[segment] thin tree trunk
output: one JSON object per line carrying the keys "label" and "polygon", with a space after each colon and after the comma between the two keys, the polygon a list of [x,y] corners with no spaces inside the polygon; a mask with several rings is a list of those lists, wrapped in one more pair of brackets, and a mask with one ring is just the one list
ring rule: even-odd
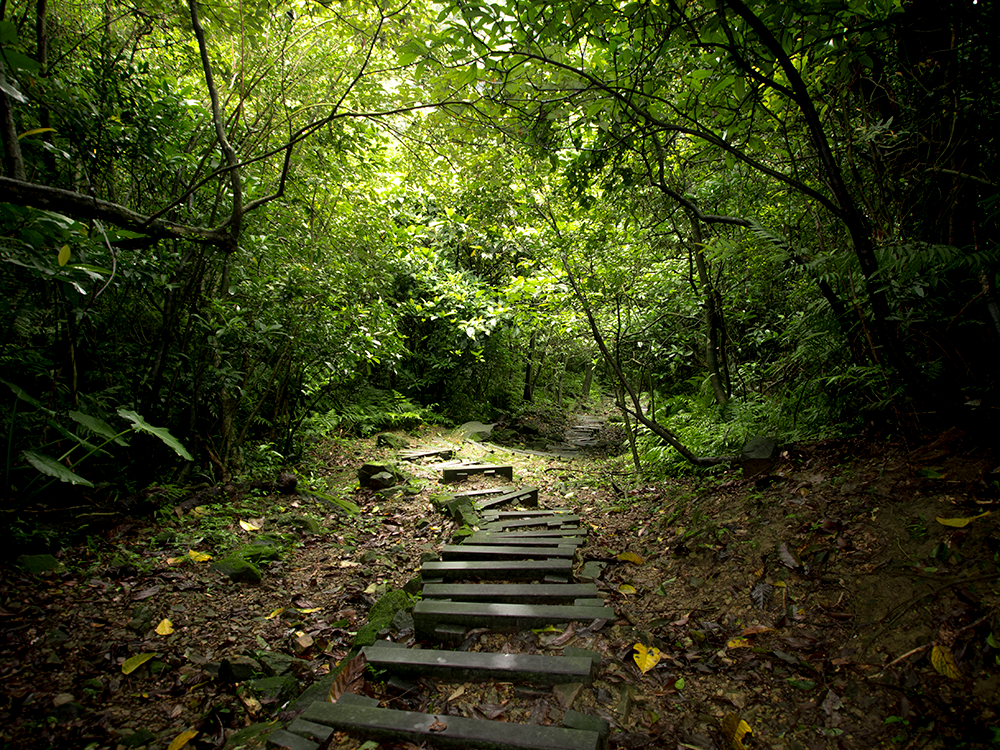
{"label": "thin tree trunk", "polygon": [[705,353],[711,387],[717,404],[727,404],[729,397],[720,366],[719,355],[720,316],[717,307],[718,299],[711,279],[703,250],[703,239],[698,218],[690,216],[693,245],[692,251],[705,299],[706,333]]}

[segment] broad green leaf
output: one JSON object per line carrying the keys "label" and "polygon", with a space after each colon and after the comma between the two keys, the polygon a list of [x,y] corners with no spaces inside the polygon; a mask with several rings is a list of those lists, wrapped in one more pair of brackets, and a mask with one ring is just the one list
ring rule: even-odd
{"label": "broad green leaf", "polygon": [[147,662],[156,656],[156,653],[142,653],[131,657],[124,662],[121,668],[122,673],[126,675],[130,674]]}
{"label": "broad green leaf", "polygon": [[16,397],[49,414],[54,414],[56,413],[47,408],[40,402],[18,386],[5,380],[0,380],[3,383],[9,387]]}
{"label": "broad green leaf", "polygon": [[108,423],[97,417],[78,411],[73,411],[69,412],[68,416],[92,432],[102,437],[112,440],[117,444],[123,446],[128,445],[122,438],[120,433],[116,432]]}
{"label": "broad green leaf", "polygon": [[654,668],[660,661],[662,657],[661,651],[655,647],[648,647],[640,642],[633,645],[633,658],[641,672],[644,674]]}
{"label": "broad green leaf", "polygon": [[58,254],[57,259],[59,266],[65,266],[69,262],[71,255],[71,250],[69,245],[63,245],[60,249]]}
{"label": "broad green leaf", "polygon": [[328,502],[336,505],[341,508],[350,515],[358,515],[361,511],[360,507],[351,501],[344,499],[316,490],[309,490],[308,493]]}
{"label": "broad green leaf", "polygon": [[805,691],[813,690],[816,686],[817,682],[810,680],[801,680],[793,678],[788,678],[787,683],[792,687]]}
{"label": "broad green leaf", "polygon": [[79,476],[50,456],[26,450],[22,454],[30,464],[43,474],[57,478],[61,481],[89,487],[94,487],[93,483]]}
{"label": "broad green leaf", "polygon": [[124,418],[132,422],[135,430],[145,432],[158,438],[168,446],[174,450],[178,455],[187,460],[193,460],[193,458],[178,440],[172,436],[166,428],[149,425],[143,418],[134,411],[123,409],[118,409],[117,413]]}

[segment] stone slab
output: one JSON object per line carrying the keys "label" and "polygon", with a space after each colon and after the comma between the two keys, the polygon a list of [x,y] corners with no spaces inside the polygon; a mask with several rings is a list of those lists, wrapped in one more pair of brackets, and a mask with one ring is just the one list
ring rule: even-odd
{"label": "stone slab", "polygon": [[511,534],[492,534],[488,532],[478,532],[467,537],[464,543],[472,545],[523,546],[565,546],[580,547],[586,542],[584,538],[570,536],[545,537],[535,536],[527,537]]}
{"label": "stone slab", "polygon": [[506,477],[509,481],[513,479],[513,465],[475,464],[465,465],[442,469],[442,476],[445,483],[460,481],[470,476],[477,475]]}
{"label": "stone slab", "polygon": [[483,682],[492,680],[539,685],[554,685],[564,683],[591,683],[593,664],[591,658],[543,655],[511,654],[422,649],[383,649],[368,646],[364,651],[368,664],[374,668],[409,677],[431,676],[450,682]]}
{"label": "stone slab", "polygon": [[414,605],[413,614],[415,630],[419,634],[431,634],[438,625],[458,625],[468,628],[483,627],[502,632],[514,632],[574,621],[591,621],[597,619],[614,619],[614,609],[607,607],[579,607],[571,605],[559,605],[539,604],[535,605],[471,602],[457,602],[437,600],[423,600]]}
{"label": "stone slab", "polygon": [[401,451],[399,455],[402,460],[412,461],[430,457],[439,457],[444,460],[448,460],[452,458],[454,454],[454,449],[450,448],[432,448],[428,449],[413,449]]}
{"label": "stone slab", "polygon": [[518,502],[525,506],[534,507],[538,505],[538,489],[534,487],[520,487],[499,495],[486,497],[476,502],[476,506],[478,510],[482,511],[513,503]]}
{"label": "stone slab", "polygon": [[454,493],[454,497],[467,497],[475,499],[486,498],[493,496],[501,496],[506,494],[515,493],[520,489],[515,486],[506,486],[508,487],[490,488],[463,491]]}
{"label": "stone slab", "polygon": [[559,558],[572,558],[576,550],[575,546],[505,546],[461,544],[459,545],[444,545],[441,550],[441,559],[448,560],[517,560]]}
{"label": "stone slab", "polygon": [[330,703],[317,701],[310,706],[302,716],[305,720],[326,725],[361,736],[379,739],[403,739],[415,742],[431,741],[435,747],[492,750],[600,750],[600,735],[596,732],[549,726],[527,725],[379,708],[345,707]]}
{"label": "stone slab", "polygon": [[507,603],[531,603],[572,604],[578,599],[593,598],[599,596],[597,586],[593,584],[426,584],[421,592],[424,599],[449,599],[453,601],[477,601]]}
{"label": "stone slab", "polygon": [[484,530],[477,533],[473,536],[486,535],[491,538],[524,539],[535,537],[545,538],[586,536],[587,529],[582,527],[578,528],[564,529],[556,527],[557,528],[537,528],[529,530],[499,531]]}
{"label": "stone slab", "polygon": [[289,750],[318,750],[321,746],[316,742],[284,729],[279,729],[269,734],[267,740],[267,744],[282,748],[286,748]]}
{"label": "stone slab", "polygon": [[550,527],[564,527],[577,526],[580,521],[579,515],[552,515],[529,518],[507,519],[483,524],[480,528],[490,531],[499,531],[543,526]]}
{"label": "stone slab", "polygon": [[333,729],[327,726],[306,721],[298,718],[288,726],[288,731],[295,734],[320,742],[326,741],[333,734]]}
{"label": "stone slab", "polygon": [[568,515],[574,512],[569,509],[556,509],[534,510],[525,509],[523,510],[499,511],[491,510],[484,512],[484,517],[493,518],[500,520],[512,518],[524,518],[541,516],[560,515]]}
{"label": "stone slab", "polygon": [[424,563],[421,569],[421,574],[424,579],[437,578],[445,582],[467,579],[492,580],[536,580],[547,575],[555,574],[568,575],[572,573],[572,559],[547,559],[532,561],[445,561]]}

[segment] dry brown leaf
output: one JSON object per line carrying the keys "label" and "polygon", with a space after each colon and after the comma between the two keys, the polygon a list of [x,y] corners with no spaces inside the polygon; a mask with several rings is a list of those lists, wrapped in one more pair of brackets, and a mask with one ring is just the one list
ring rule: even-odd
{"label": "dry brown leaf", "polygon": [[341,695],[348,692],[359,694],[364,684],[364,676],[367,663],[365,656],[361,653],[346,664],[335,679],[329,690],[328,697],[329,702],[337,702]]}
{"label": "dry brown leaf", "polygon": [[441,732],[446,731],[448,724],[435,717],[435,721],[431,723],[428,728],[430,732]]}
{"label": "dry brown leaf", "polygon": [[934,645],[931,655],[931,662],[935,669],[941,674],[953,680],[961,680],[962,676],[951,651],[948,647],[941,645]]}

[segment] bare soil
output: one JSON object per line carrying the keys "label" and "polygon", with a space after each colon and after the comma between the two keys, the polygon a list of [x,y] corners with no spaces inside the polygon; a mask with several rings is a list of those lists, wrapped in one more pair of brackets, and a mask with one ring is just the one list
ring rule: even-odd
{"label": "bare soil", "polygon": [[[732,729],[743,725],[746,748],[1000,748],[1000,598],[998,513],[998,468],[999,452],[956,429],[933,436],[917,447],[849,439],[787,448],[770,474],[745,480],[738,471],[632,486],[624,457],[546,458],[463,441],[439,429],[425,428],[407,436],[413,445],[453,445],[463,458],[513,462],[518,483],[539,485],[542,506],[572,508],[583,514],[591,535],[577,567],[605,563],[597,582],[617,618],[543,632],[470,634],[465,649],[549,654],[579,646],[601,654],[595,684],[568,691],[528,690],[504,684],[448,684],[423,679],[410,691],[399,691],[371,675],[351,685],[394,707],[507,721],[559,724],[568,706],[608,720],[613,748],[735,748]],[[331,440],[317,446],[299,483],[357,503],[362,513],[350,516],[321,498],[267,494],[234,487],[193,508],[178,492],[160,492],[155,516],[125,519],[55,553],[63,568],[35,576],[12,563],[0,568],[0,737],[5,748],[179,748],[206,748],[262,746],[264,734],[293,716],[288,695],[263,694],[233,674],[229,664],[281,654],[299,689],[326,682],[351,653],[354,635],[383,592],[402,587],[419,572],[420,557],[453,540],[456,525],[436,512],[428,496],[442,489],[432,463],[404,466],[426,485],[418,495],[389,498],[356,487],[355,469],[367,460],[393,457],[370,440]],[[232,583],[199,557],[221,555],[260,534],[273,534],[286,544],[282,559],[265,565],[261,584]],[[401,617],[382,636],[412,643],[412,630]],[[644,673],[635,659],[637,644],[653,651]],[[297,514],[319,520],[320,534],[294,523]],[[336,734],[330,747],[357,748],[362,742]],[[141,654],[152,654],[143,665],[129,669]]]}

